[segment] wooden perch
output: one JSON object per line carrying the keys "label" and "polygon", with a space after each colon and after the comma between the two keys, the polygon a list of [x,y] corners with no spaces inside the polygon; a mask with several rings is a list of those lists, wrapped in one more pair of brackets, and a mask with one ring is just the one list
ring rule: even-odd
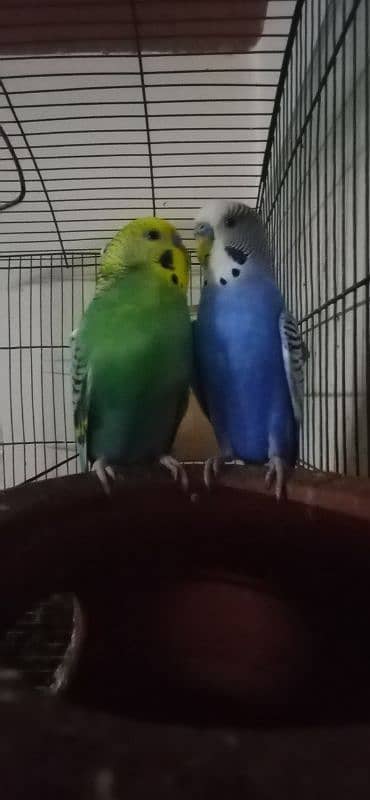
{"label": "wooden perch", "polygon": [[[23,486],[4,492],[0,498],[0,631],[5,631],[34,603],[55,592],[72,592],[77,598],[75,636],[63,668],[59,669],[56,686],[81,702],[115,710],[128,708],[146,714],[150,707],[156,715],[199,716],[203,710],[220,718],[228,712],[281,714],[283,710],[305,708],[316,714],[325,708],[370,713],[368,624],[370,608],[369,484],[299,471],[290,488],[290,500],[279,504],[263,489],[263,471],[228,466],[212,493],[202,486],[202,468],[190,466],[191,492],[186,496],[161,468],[127,469],[107,499],[94,474],[74,476]],[[350,513],[338,513],[334,505],[343,506],[345,496]]]}

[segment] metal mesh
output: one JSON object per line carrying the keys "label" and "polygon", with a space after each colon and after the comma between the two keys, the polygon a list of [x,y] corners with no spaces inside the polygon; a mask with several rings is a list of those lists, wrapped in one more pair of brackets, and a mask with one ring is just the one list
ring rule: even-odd
{"label": "metal mesh", "polygon": [[[76,3],[16,2],[2,6],[0,108],[0,416],[1,431],[0,480],[5,487],[37,478],[77,471],[70,393],[69,336],[94,292],[99,250],[126,221],[144,213],[165,216],[176,223],[192,254],[193,268],[189,296],[193,308],[199,300],[200,274],[192,249],[192,219],[203,202],[212,198],[238,198],[261,209],[274,245],[278,279],[290,309],[296,314],[309,349],[301,455],[305,466],[368,475],[370,454],[369,295],[369,0],[263,0],[218,2],[119,2],[111,0],[103,6],[90,0],[79,1],[79,24],[74,15]],[[58,599],[27,616],[0,646],[0,657],[26,670],[34,683],[46,683],[65,643],[70,624],[70,599]],[[62,14],[68,4],[71,25],[64,25]],[[162,38],[152,36],[159,19],[162,26]]]}
{"label": "metal mesh", "polygon": [[[230,1],[226,10],[223,3],[200,0],[196,3],[110,0],[105,5],[89,0],[47,3],[42,0],[2,4],[0,110],[0,375],[0,417],[2,444],[0,455],[0,485],[7,487],[30,480],[66,474],[78,470],[72,422],[69,337],[94,292],[100,249],[127,220],[146,213],[165,216],[177,225],[187,245],[192,248],[192,220],[199,207],[209,198],[239,198],[255,206],[276,89],[295,2],[287,0]],[[58,597],[29,612],[0,644],[0,660],[21,669],[33,685],[47,685],[68,641],[71,624],[71,598]],[[199,300],[200,271],[193,252],[189,299],[194,310]],[[161,25],[161,40],[152,35]]]}
{"label": "metal mesh", "polygon": [[[63,256],[58,252],[40,254],[0,257],[0,290],[4,311],[1,323],[0,374],[2,417],[3,421],[0,470],[3,486],[7,487],[40,477],[54,477],[78,471],[71,398],[70,351],[70,333],[79,324],[83,311],[94,295],[99,259],[99,253],[79,251],[75,252],[66,251],[68,267],[64,266]],[[200,267],[194,264],[192,269],[189,290],[189,300],[192,307],[197,307],[200,291]]]}
{"label": "metal mesh", "polygon": [[29,610],[13,629],[8,632],[0,642],[0,664],[22,672],[23,679],[29,686],[39,689],[50,686],[56,669],[61,662],[70,640],[73,618],[73,598],[69,595],[54,595],[39,606]]}
{"label": "metal mesh", "polygon": [[[199,207],[209,198],[238,198],[255,206],[276,89],[295,3],[291,0],[256,0],[248,4],[232,0],[226,14],[223,4],[164,2],[109,3],[102,16],[99,4],[86,0],[79,7],[77,19],[73,2],[68,5],[67,25],[65,2],[35,3],[31,14],[27,3],[6,5],[6,24],[0,33],[1,63],[0,120],[6,139],[0,139],[1,172],[0,203],[10,205],[0,215],[0,420],[3,443],[0,461],[0,481],[5,487],[36,477],[60,476],[77,469],[72,420],[69,368],[69,335],[93,294],[99,250],[125,222],[138,215],[155,213],[173,220],[191,251],[192,265],[189,298],[194,309],[199,299],[200,271],[192,249],[192,220]],[[14,205],[23,191],[22,179],[27,190],[23,201]],[[162,37],[156,42],[152,34],[159,29]],[[105,43],[105,53],[96,50]]]}
{"label": "metal mesh", "polygon": [[278,100],[266,152],[259,197],[259,205],[274,244],[279,281],[290,308],[300,321],[302,333],[310,352],[306,373],[305,419],[301,440],[301,457],[305,466],[360,475],[369,475],[370,443],[369,309],[369,134],[370,116],[369,85],[369,0],[298,2],[278,92]]}

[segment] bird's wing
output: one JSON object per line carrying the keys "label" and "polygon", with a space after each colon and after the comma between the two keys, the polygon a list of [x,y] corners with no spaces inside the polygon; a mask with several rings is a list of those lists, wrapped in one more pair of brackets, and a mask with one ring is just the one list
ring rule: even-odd
{"label": "bird's wing", "polygon": [[71,352],[72,395],[75,433],[81,466],[83,470],[87,470],[87,432],[88,414],[91,383],[87,360],[84,353],[79,336],[79,330],[75,329],[70,336]]}
{"label": "bird's wing", "polygon": [[206,400],[202,386],[201,376],[198,362],[197,361],[196,332],[197,320],[192,320],[192,332],[193,354],[193,363],[192,370],[191,387],[200,406],[204,414],[209,418],[209,414]]}
{"label": "bird's wing", "polygon": [[304,364],[308,356],[308,352],[302,341],[298,325],[294,317],[286,311],[282,311],[279,320],[279,326],[285,371],[289,387],[292,404],[295,418],[298,423],[302,422],[303,412],[304,384]]}

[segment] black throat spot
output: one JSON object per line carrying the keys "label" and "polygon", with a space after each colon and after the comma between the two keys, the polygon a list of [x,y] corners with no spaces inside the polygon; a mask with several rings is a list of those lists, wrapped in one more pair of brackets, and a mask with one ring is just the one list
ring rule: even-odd
{"label": "black throat spot", "polygon": [[173,254],[171,250],[167,250],[159,257],[159,262],[163,268],[172,270],[174,269],[173,264]]}
{"label": "black throat spot", "polygon": [[241,265],[245,263],[247,258],[246,254],[241,250],[241,249],[229,246],[225,246],[225,252],[237,263]]}

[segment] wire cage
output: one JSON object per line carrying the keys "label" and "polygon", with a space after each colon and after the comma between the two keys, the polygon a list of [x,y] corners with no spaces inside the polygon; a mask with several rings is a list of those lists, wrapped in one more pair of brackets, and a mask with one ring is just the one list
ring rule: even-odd
{"label": "wire cage", "polygon": [[201,272],[192,252],[192,221],[198,208],[209,198],[239,198],[255,206],[274,99],[294,7],[292,0],[242,2],[234,0],[226,13],[224,4],[164,2],[110,2],[105,9],[88,0],[67,5],[39,3],[8,5],[7,24],[2,30],[2,73],[1,122],[14,150],[3,140],[1,200],[11,204],[26,183],[26,197],[3,211],[0,220],[0,291],[3,302],[1,338],[1,366],[2,482],[5,487],[35,478],[61,475],[78,470],[72,422],[69,370],[69,335],[93,294],[100,249],[128,219],[144,214],[164,215],[177,225],[193,257],[189,297],[192,308],[198,304]]}
{"label": "wire cage", "polygon": [[[192,220],[200,205],[212,198],[239,199],[258,209],[266,222],[275,254],[276,274],[290,310],[296,315],[309,351],[306,369],[305,412],[300,455],[303,466],[368,476],[370,459],[369,290],[369,0],[229,0],[228,6],[218,0],[183,3],[171,0],[96,3],[92,1],[19,2],[2,6],[0,122],[1,183],[0,188],[0,482],[4,488],[19,483],[76,472],[78,468],[72,423],[69,336],[94,293],[100,249],[126,221],[143,214],[161,214],[176,224],[192,254],[189,300],[194,312],[200,296],[201,273],[192,248]],[[16,660],[27,638],[29,619],[0,651]],[[66,601],[62,618],[70,625],[71,603]],[[34,668],[34,681],[40,681],[40,667]]]}
{"label": "wire cage", "polygon": [[324,2],[298,3],[289,43],[285,56],[263,167],[258,202],[275,248],[278,279],[289,306],[299,321],[310,355],[307,365],[304,422],[301,441],[301,459],[304,466],[357,475],[369,475],[370,452],[369,355],[369,107],[369,2]]}

